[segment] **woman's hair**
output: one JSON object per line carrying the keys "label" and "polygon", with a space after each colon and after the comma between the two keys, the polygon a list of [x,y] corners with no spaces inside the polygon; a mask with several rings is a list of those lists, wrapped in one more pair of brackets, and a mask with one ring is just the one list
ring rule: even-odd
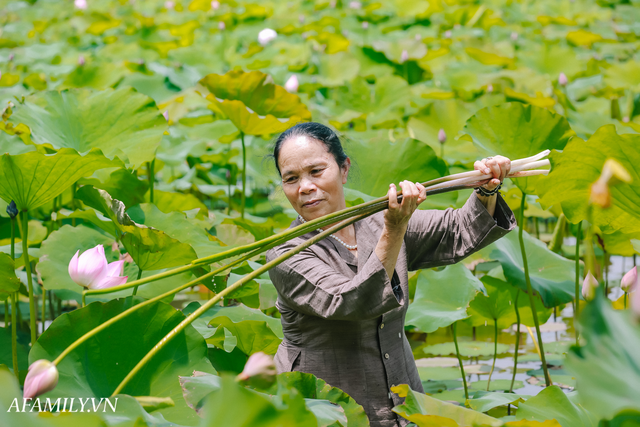
{"label": "woman's hair", "polygon": [[281,176],[281,172],[279,168],[278,161],[279,156],[282,145],[286,140],[292,137],[305,136],[315,139],[323,143],[327,149],[333,156],[339,167],[343,167],[347,159],[347,156],[343,149],[340,139],[336,132],[327,126],[314,122],[301,122],[281,133],[277,138],[275,142],[272,156],[279,175]]}

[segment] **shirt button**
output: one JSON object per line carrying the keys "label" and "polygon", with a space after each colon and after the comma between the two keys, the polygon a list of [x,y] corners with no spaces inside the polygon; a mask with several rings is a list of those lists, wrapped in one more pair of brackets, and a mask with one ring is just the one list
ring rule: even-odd
{"label": "shirt button", "polygon": [[401,338],[402,337],[400,332],[399,334],[399,338]]}
{"label": "shirt button", "polygon": [[386,359],[389,359],[389,354],[387,353],[385,353],[384,356]]}
{"label": "shirt button", "polygon": [[381,323],[380,328],[381,329],[385,328],[384,327],[384,323]]}

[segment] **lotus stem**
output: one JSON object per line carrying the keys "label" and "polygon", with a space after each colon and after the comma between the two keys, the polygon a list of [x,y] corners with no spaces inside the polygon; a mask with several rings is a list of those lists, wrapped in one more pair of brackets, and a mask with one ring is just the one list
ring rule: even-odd
{"label": "lotus stem", "polygon": [[[19,291],[11,292],[11,332],[12,354],[12,358],[14,373],[19,382],[19,374],[17,350],[17,316],[19,300],[18,295]],[[10,244],[11,259],[15,260],[15,229],[16,221],[13,215],[11,217],[11,246]]]}
{"label": "lotus stem", "polygon": [[218,302],[226,295],[241,287],[241,286],[310,246],[345,227],[374,213],[359,215],[345,220],[335,225],[302,243],[247,275],[222,291],[215,296],[188,316],[175,327],[150,350],[127,375],[113,392],[112,396],[119,394],[131,379],[141,370],[143,366],[169,342],[173,338],[216,303]]}
{"label": "lotus stem", "polygon": [[34,345],[36,341],[36,319],[37,315],[33,290],[31,268],[28,251],[28,215],[26,210],[21,212],[22,222],[22,240],[23,256],[27,277],[28,288],[29,296],[30,318],[31,344]]}
{"label": "lotus stem", "polygon": [[[76,203],[75,201],[76,197],[77,183],[74,183],[71,188],[72,190],[71,209],[73,211],[75,211],[76,207]],[[76,225],[76,217],[72,218],[72,226],[75,227]]]}
{"label": "lotus stem", "polygon": [[40,333],[44,333],[45,328],[46,312],[46,302],[47,298],[46,291],[42,285],[42,303],[41,312],[42,332]]}
{"label": "lotus stem", "polygon": [[456,355],[458,360],[464,387],[465,399],[468,400],[469,398],[468,388],[466,380],[466,376],[465,374],[461,357],[459,350],[457,338],[457,322],[454,322],[451,326],[452,330],[453,338],[456,351]]}
{"label": "lotus stem", "polygon": [[521,321],[518,306],[518,300],[520,292],[519,288],[516,293],[514,304],[515,311],[517,320],[516,339],[514,358],[514,365],[512,378],[509,393],[512,393],[513,391],[514,384],[517,371],[518,358],[520,338],[520,329]]}
{"label": "lotus stem", "polygon": [[519,239],[523,263],[525,279],[533,318],[539,343],[540,352],[540,356],[545,377],[546,385],[548,387],[552,385],[551,379],[549,375],[548,369],[544,352],[538,317],[535,307],[534,292],[532,288],[529,271],[523,236],[524,222],[524,215],[526,194],[523,191],[521,200],[520,213]]}
{"label": "lotus stem", "polygon": [[154,175],[155,157],[151,162],[147,162],[147,171],[150,196],[150,203],[154,203],[154,182],[155,180]]}
{"label": "lotus stem", "polygon": [[241,218],[244,219],[246,196],[245,191],[246,193],[246,149],[244,136],[246,135],[242,132],[240,132],[241,141],[242,147],[242,182],[241,205]]}
{"label": "lotus stem", "polygon": [[[303,235],[316,229],[335,224],[343,220],[366,212],[368,208],[383,210],[389,205],[387,195],[382,197],[317,218],[259,241],[195,260],[190,264],[150,276],[121,285],[105,289],[85,290],[83,294],[91,295],[112,293],[169,277],[206,265],[210,264],[251,251],[283,238],[289,239]],[[475,187],[492,178],[491,174],[484,174],[479,171],[471,171],[439,178],[422,183],[427,189],[427,195],[432,195],[469,188]],[[549,170],[534,170],[530,171],[519,171],[510,173],[507,177],[512,178],[524,177],[547,174]],[[402,198],[401,190],[398,190],[398,201],[401,202]],[[529,168],[528,164],[524,164],[521,169]],[[459,181],[460,178],[470,178]],[[448,181],[450,184],[441,184]]]}
{"label": "lotus stem", "polygon": [[[136,281],[137,280],[140,280],[142,274],[142,270],[139,266],[138,268],[139,268]],[[135,296],[137,292],[138,287],[137,285],[133,287],[132,296]]]}
{"label": "lotus stem", "polygon": [[494,354],[492,366],[488,377],[487,387],[486,391],[489,391],[491,378],[494,371],[497,354],[498,336],[498,332],[497,319],[494,319],[494,327],[495,331],[494,344]]}
{"label": "lotus stem", "polygon": [[582,221],[579,221],[576,236],[575,261],[575,282],[574,315],[573,319],[574,325],[575,335],[576,341],[576,345],[579,345],[579,335],[577,326],[578,324],[579,304],[580,288],[580,246],[580,242],[582,231]]}

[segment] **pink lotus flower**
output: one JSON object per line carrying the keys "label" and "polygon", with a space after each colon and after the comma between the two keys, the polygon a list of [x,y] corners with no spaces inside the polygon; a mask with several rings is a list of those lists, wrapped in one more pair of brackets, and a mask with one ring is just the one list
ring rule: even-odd
{"label": "pink lotus flower", "polygon": [[85,60],[84,56],[80,55],[78,59],[78,64],[79,66],[83,66],[85,64]]}
{"label": "pink lotus flower", "polygon": [[220,6],[220,5],[219,1],[215,0],[214,0],[212,1],[211,2],[211,8],[215,10],[217,10]]}
{"label": "pink lotus flower", "polygon": [[558,78],[558,82],[561,86],[565,86],[568,84],[568,80],[567,76],[563,73],[561,72]]}
{"label": "pink lotus flower", "polygon": [[243,370],[236,378],[237,381],[249,382],[254,385],[260,388],[268,388],[275,381],[277,373],[273,358],[263,352],[258,352],[251,355],[247,361]]}
{"label": "pink lotus flower", "polygon": [[406,62],[409,58],[409,56],[407,50],[403,50],[401,54],[400,63],[402,63]]}
{"label": "pink lotus flower", "polygon": [[220,21],[219,23],[218,21],[218,26],[219,30],[221,30],[222,31],[226,29],[226,25],[224,21]]}
{"label": "pink lotus flower", "polygon": [[87,1],[85,0],[74,0],[74,6],[78,9],[84,10],[87,9]]}
{"label": "pink lotus flower", "polygon": [[168,121],[169,119],[168,110],[166,110],[162,113],[163,115],[163,117],[166,118],[164,119]]}
{"label": "pink lotus flower", "polygon": [[51,362],[44,359],[40,359],[31,364],[28,369],[24,384],[24,398],[34,398],[55,388],[57,384],[59,376],[56,366]]}
{"label": "pink lotus flower", "polygon": [[638,278],[637,273],[637,267],[635,266],[626,273],[623,277],[621,281],[621,289],[626,292],[631,292],[635,290],[637,286],[637,282]]}
{"label": "pink lotus flower", "polygon": [[116,261],[108,263],[105,256],[103,245],[99,245],[86,251],[81,256],[78,250],[70,262],[68,269],[71,279],[77,284],[86,288],[93,289],[102,289],[120,285],[126,283],[128,276],[121,277],[124,266],[124,260]]}
{"label": "pink lotus flower", "polygon": [[174,1],[168,0],[166,2],[165,0],[164,6],[167,10],[171,10],[174,9],[175,5]]}
{"label": "pink lotus flower", "polygon": [[444,144],[446,140],[447,137],[445,132],[444,129],[441,128],[438,133],[438,139],[441,144]]}
{"label": "pink lotus flower", "polygon": [[487,92],[489,93],[493,92],[494,88],[493,88],[492,84],[488,84],[487,88]]}
{"label": "pink lotus flower", "polygon": [[597,279],[593,275],[589,271],[583,282],[582,291],[582,295],[586,301],[592,300],[595,296],[596,289],[599,285]]}
{"label": "pink lotus flower", "polygon": [[368,29],[369,25],[369,22],[367,21],[363,21],[362,24],[362,28],[364,29]]}
{"label": "pink lotus flower", "polygon": [[287,81],[284,86],[285,89],[289,92],[297,92],[297,91],[299,87],[299,83],[296,75],[294,73]]}

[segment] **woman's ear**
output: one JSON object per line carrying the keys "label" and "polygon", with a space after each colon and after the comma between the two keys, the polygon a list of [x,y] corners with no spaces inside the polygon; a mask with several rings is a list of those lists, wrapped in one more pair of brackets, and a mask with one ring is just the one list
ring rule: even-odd
{"label": "woman's ear", "polygon": [[351,164],[350,158],[348,157],[347,157],[344,164],[341,169],[342,175],[342,183],[345,184],[347,183],[348,172],[350,168]]}

